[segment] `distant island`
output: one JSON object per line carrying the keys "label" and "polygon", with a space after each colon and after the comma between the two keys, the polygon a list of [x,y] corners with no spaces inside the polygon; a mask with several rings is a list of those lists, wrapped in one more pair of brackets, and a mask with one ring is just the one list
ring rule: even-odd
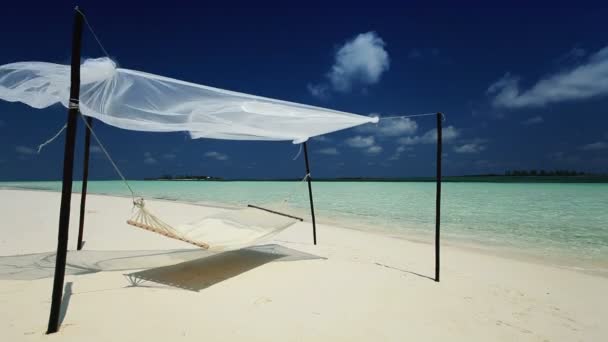
{"label": "distant island", "polygon": [[154,178],[143,178],[147,181],[153,180],[151,181],[220,181],[224,179],[220,177],[209,176],[203,175],[179,175],[175,176],[171,175],[164,175]]}
{"label": "distant island", "polygon": [[539,170],[533,169],[531,170],[506,170],[504,176],[510,177],[508,176],[522,177],[533,176],[550,177],[554,176],[563,177],[586,176],[603,176],[601,175],[591,174],[583,172],[571,170]]}
{"label": "distant island", "polygon": [[[589,173],[571,170],[508,170],[503,174],[480,174],[453,176],[446,176],[442,177],[442,182],[476,182],[499,183],[608,183],[608,174],[603,174]],[[144,178],[145,181],[223,181],[227,182],[242,181],[258,181],[287,182],[300,181],[303,179],[297,178],[243,178],[225,179],[221,177],[202,175],[164,175],[154,178]],[[314,178],[314,182],[435,182],[435,177],[345,177],[323,178]]]}

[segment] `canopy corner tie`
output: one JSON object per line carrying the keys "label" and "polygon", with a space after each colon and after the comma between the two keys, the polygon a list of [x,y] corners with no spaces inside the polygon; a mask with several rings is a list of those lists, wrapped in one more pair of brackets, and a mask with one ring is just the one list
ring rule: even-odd
{"label": "canopy corner tie", "polygon": [[43,143],[38,146],[38,148],[37,153],[40,154],[43,148],[47,145],[54,141],[56,138],[60,136],[63,131],[67,128],[67,123],[63,125],[63,126],[55,135]]}
{"label": "canopy corner tie", "polygon": [[295,161],[301,154],[302,150],[303,144],[298,144],[300,145],[297,154],[291,159]]}
{"label": "canopy corner tie", "polygon": [[70,98],[69,100],[69,104],[68,108],[70,109],[74,109],[78,110],[79,108],[79,99]]}

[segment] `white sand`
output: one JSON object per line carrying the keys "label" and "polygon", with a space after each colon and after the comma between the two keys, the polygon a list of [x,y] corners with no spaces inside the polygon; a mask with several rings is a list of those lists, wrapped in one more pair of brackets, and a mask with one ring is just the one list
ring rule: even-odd
{"label": "white sand", "polygon": [[[131,209],[129,199],[89,195],[84,252],[70,252],[63,323],[59,334],[44,335],[48,318],[52,285],[53,252],[56,248],[59,194],[50,192],[0,190],[0,255],[35,254],[15,257],[0,257],[0,341],[45,340],[78,341],[172,341],[176,340],[211,341],[245,340],[256,341],[608,341],[608,279],[544,265],[478,253],[448,245],[443,250],[441,284],[426,278],[433,275],[433,247],[429,245],[386,236],[324,225],[317,226],[319,246],[312,246],[310,222],[299,223],[280,234],[265,247],[213,255],[194,249],[190,245],[125,225]],[[170,223],[180,223],[223,210],[161,201],[148,201],[155,212]],[[74,194],[69,248],[74,249],[77,233],[79,196]],[[130,274],[136,286],[124,274]]]}

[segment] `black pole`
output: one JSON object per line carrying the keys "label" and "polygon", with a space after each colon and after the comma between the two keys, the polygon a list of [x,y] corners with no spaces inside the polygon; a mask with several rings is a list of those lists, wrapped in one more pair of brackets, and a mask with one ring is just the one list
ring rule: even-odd
{"label": "black pole", "polygon": [[62,188],[59,223],[58,240],[51,306],[47,335],[58,331],[66,263],[68,240],[73,171],[74,151],[77,124],[79,92],[80,88],[80,53],[83,19],[76,6],[74,14],[74,19],[72,41],[71,72],[71,80],[69,105],[64,153],[64,158]]}
{"label": "black pole", "polygon": [[80,208],[79,229],[77,245],[77,250],[81,250],[83,246],[83,236],[85,215],[86,201],[89,167],[90,146],[91,134],[90,127],[92,127],[93,121],[93,117],[87,117],[86,120],[87,124],[85,136],[84,156],[83,167],[82,190]]}
{"label": "black pole", "polygon": [[442,169],[441,165],[442,157],[442,127],[443,113],[437,113],[437,151],[436,162],[437,166],[436,175],[436,212],[435,247],[435,281],[438,282],[440,281],[440,226],[441,204],[441,187]]}
{"label": "black pole", "polygon": [[306,170],[306,175],[308,187],[309,196],[311,212],[313,229],[313,240],[315,246],[317,244],[316,233],[316,226],[314,208],[312,191],[310,171],[308,155],[307,147],[307,143],[305,142],[303,143],[305,160]]}

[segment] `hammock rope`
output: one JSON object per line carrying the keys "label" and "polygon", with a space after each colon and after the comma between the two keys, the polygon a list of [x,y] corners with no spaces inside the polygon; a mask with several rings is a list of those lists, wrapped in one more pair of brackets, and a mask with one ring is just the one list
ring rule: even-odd
{"label": "hammock rope", "polygon": [[[407,115],[397,116],[379,117],[379,120],[384,120],[401,119],[414,117],[431,116],[435,116],[438,114],[436,113],[425,113],[421,114]],[[443,112],[442,114],[441,112],[442,120],[442,121],[446,121],[446,117]]]}
{"label": "hammock rope", "polygon": [[140,198],[134,201],[135,208],[138,208],[137,212],[126,222],[130,225],[160,234],[168,237],[186,242],[195,245],[204,249],[209,249],[209,244],[187,238],[177,230],[156,216],[145,208],[144,198]]}
{"label": "hammock rope", "polygon": [[[84,117],[84,115],[80,114],[82,120],[99,146],[102,151],[108,159],[116,172],[121,178],[123,182],[130,192],[134,205],[137,206],[137,202],[136,195],[127,180],[114,161],[106,149],[104,145],[103,145],[95,132]],[[143,202],[143,198],[142,199]]]}

